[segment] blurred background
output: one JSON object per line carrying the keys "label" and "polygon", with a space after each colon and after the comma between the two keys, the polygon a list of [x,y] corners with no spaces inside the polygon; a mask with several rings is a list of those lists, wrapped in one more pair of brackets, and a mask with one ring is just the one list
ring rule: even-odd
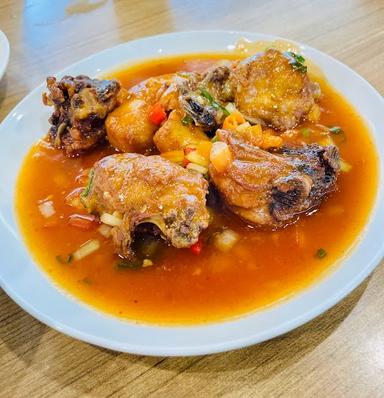
{"label": "blurred background", "polygon": [[[31,89],[49,75],[82,58],[103,49],[135,38],[167,32],[187,30],[213,30],[220,29],[253,31],[278,35],[291,39],[305,42],[336,57],[342,61],[348,60],[348,64],[369,80],[368,68],[378,73],[383,70],[384,34],[383,0],[372,1],[364,0],[324,0],[320,1],[306,0],[166,0],[16,0],[0,0],[0,29],[4,31],[10,40],[12,53],[8,77],[8,84],[23,80],[24,66],[28,62],[29,75],[26,89]],[[355,51],[353,58],[347,58],[352,45]],[[366,35],[369,35],[369,47]]]}

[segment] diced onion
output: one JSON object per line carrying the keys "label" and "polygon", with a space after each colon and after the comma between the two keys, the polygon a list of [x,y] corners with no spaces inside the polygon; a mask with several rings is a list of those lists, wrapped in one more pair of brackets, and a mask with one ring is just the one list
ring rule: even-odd
{"label": "diced onion", "polygon": [[239,124],[236,129],[236,131],[241,132],[239,133],[247,131],[251,126],[249,122],[244,122],[246,123]]}
{"label": "diced onion", "polygon": [[208,172],[208,168],[191,162],[186,167],[187,169],[195,171],[202,174],[206,174]]}
{"label": "diced onion", "polygon": [[236,111],[236,108],[234,103],[230,102],[225,106],[225,109],[230,113],[234,113],[232,112]]}
{"label": "diced onion", "polygon": [[100,221],[103,223],[113,227],[117,227],[121,225],[122,223],[122,219],[113,214],[107,213],[103,213],[100,217]]}
{"label": "diced onion", "polygon": [[73,253],[73,258],[78,261],[87,256],[91,254],[100,248],[100,244],[98,240],[94,239],[86,242],[82,245]]}
{"label": "diced onion", "polygon": [[232,160],[232,156],[228,146],[226,143],[219,141],[213,143],[211,150],[210,156],[210,160],[216,171],[220,173],[225,171],[227,167],[228,167]]}
{"label": "diced onion", "polygon": [[44,216],[42,217],[48,218],[54,215],[55,214],[55,210],[52,201],[45,201],[41,203],[38,206],[40,213]]}
{"label": "diced onion", "polygon": [[153,262],[149,259],[144,259],[142,265],[144,267],[148,267],[153,265]]}
{"label": "diced onion", "polygon": [[209,160],[204,157],[201,155],[196,151],[192,151],[185,156],[186,159],[193,163],[206,167],[209,165]]}
{"label": "diced onion", "polygon": [[344,172],[348,172],[352,169],[352,165],[342,159],[340,159],[340,171]]}
{"label": "diced onion", "polygon": [[214,244],[216,248],[222,251],[227,251],[231,249],[238,241],[240,238],[239,234],[238,234],[234,231],[230,229],[227,229],[215,235],[214,240]]}
{"label": "diced onion", "polygon": [[105,224],[101,224],[98,228],[98,232],[102,235],[107,238],[110,236],[111,232],[111,227]]}

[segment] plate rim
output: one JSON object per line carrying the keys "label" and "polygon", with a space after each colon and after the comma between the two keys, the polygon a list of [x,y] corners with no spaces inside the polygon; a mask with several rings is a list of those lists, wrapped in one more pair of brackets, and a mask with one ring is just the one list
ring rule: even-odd
{"label": "plate rim", "polygon": [[[363,281],[379,263],[384,254],[384,244],[369,263],[344,286],[332,296],[321,302],[311,310],[306,312],[275,327],[273,332],[266,330],[262,333],[253,334],[249,333],[248,337],[224,341],[215,345],[211,343],[206,346],[203,344],[172,348],[159,346],[155,349],[144,346],[127,344],[123,346],[119,343],[114,342],[73,329],[71,326],[62,324],[40,313],[20,296],[11,288],[4,283],[0,273],[0,285],[9,296],[19,305],[34,317],[56,330],[83,341],[115,350],[137,354],[174,356],[183,355],[198,355],[221,352],[256,344],[287,332],[311,320],[327,310],[342,299]],[[375,93],[383,107],[384,101],[381,96],[372,85],[348,66],[334,58],[318,50],[304,44],[286,38],[254,32],[218,30],[199,31],[189,31],[168,33],[152,36],[148,36],[122,43],[95,53],[72,64],[55,74],[57,76],[65,74],[67,70],[75,68],[76,66],[112,50],[116,50],[135,42],[142,42],[155,39],[198,34],[206,34],[215,35],[224,33],[233,35],[239,38],[243,36],[248,37],[257,36],[269,40],[284,39],[326,56],[348,70],[370,87],[371,91]],[[11,114],[13,113],[43,87],[44,82],[25,96],[9,113],[4,119],[0,126],[0,132],[4,122],[9,119]],[[193,325],[184,327],[172,326],[171,329],[175,330],[187,328],[210,328],[214,326],[221,326],[231,323],[237,323],[238,319],[234,320],[210,323],[206,325]],[[373,216],[376,212],[381,194],[379,185],[374,205],[364,229],[365,231],[371,223]],[[159,329],[164,327],[150,324],[149,329]],[[241,319],[253,316],[255,312],[241,316]],[[381,168],[379,164],[379,184],[381,180]],[[49,278],[51,284],[57,287],[53,280]],[[31,255],[29,260],[36,263]],[[301,291],[293,297],[301,296]],[[378,152],[379,161],[383,159]],[[308,289],[313,289],[315,282]],[[80,304],[81,300],[74,300]],[[103,74],[109,71],[104,69]],[[40,270],[39,265],[34,266]],[[157,54],[153,54],[154,59]]]}
{"label": "plate rim", "polygon": [[1,30],[0,31],[0,50],[3,46],[5,50],[5,57],[1,59],[0,57],[0,81],[4,76],[9,62],[10,56],[10,44],[8,39],[5,33]]}

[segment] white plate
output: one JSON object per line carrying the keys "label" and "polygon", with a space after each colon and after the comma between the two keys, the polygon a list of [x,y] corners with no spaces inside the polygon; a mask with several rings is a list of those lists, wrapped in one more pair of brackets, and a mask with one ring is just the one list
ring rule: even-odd
{"label": "white plate", "polygon": [[[334,271],[325,278],[292,299],[270,308],[233,321],[210,324],[206,326],[172,327],[145,326],[117,319],[99,312],[78,301],[56,287],[32,260],[21,239],[15,217],[13,204],[15,181],[22,159],[32,144],[47,131],[49,111],[41,105],[42,84],[21,101],[0,126],[0,137],[2,144],[0,148],[0,252],[2,256],[0,275],[1,286],[18,304],[35,317],[55,329],[81,340],[112,349],[132,353],[154,355],[192,355],[218,352],[246,346],[266,340],[291,330],[319,315],[343,298],[367,277],[383,257],[384,247],[381,237],[384,223],[384,207],[377,205],[382,202],[384,186],[382,182],[383,156],[380,154],[380,186],[376,204],[359,243]],[[70,74],[85,74],[93,76],[124,63],[162,55],[225,50],[241,37],[245,36],[252,40],[273,40],[277,37],[245,32],[200,32],[169,34],[146,38],[123,44],[99,53],[67,68],[57,75]],[[336,60],[308,46],[300,45],[302,53],[313,60],[324,72],[331,84],[344,94],[369,124],[375,141],[379,148],[384,148],[384,137],[381,131],[384,125],[384,108],[383,99],[369,84],[353,71]]]}
{"label": "white plate", "polygon": [[5,34],[0,30],[0,80],[1,80],[4,74],[8,64],[10,51],[9,44],[8,40]]}

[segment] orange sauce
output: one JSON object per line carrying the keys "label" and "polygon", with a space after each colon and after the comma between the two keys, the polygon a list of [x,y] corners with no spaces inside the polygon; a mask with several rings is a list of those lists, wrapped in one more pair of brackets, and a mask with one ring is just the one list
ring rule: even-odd
{"label": "orange sauce", "polygon": [[[378,165],[376,152],[367,127],[354,109],[324,81],[320,81],[323,94],[319,104],[324,109],[320,122],[327,126],[337,125],[342,127],[345,133],[342,137],[335,136],[342,158],[352,165],[351,172],[339,174],[338,191],[329,197],[313,215],[301,218],[297,223],[276,232],[259,231],[248,227],[227,211],[215,216],[214,226],[224,225],[238,232],[242,238],[230,252],[222,253],[205,243],[201,255],[194,255],[190,250],[167,247],[164,253],[154,266],[138,270],[120,270],[115,265],[117,260],[111,242],[101,236],[97,230],[83,231],[69,225],[67,221],[69,215],[79,212],[66,204],[63,198],[75,188],[83,185],[75,179],[85,169],[91,167],[96,160],[114,151],[110,148],[103,148],[76,159],[69,159],[42,142],[36,144],[26,157],[20,172],[16,193],[16,208],[22,233],[26,243],[36,261],[59,286],[81,300],[107,313],[137,321],[161,324],[195,324],[232,318],[271,305],[308,287],[326,273],[352,246],[362,231],[374,202],[378,181]],[[126,88],[150,76],[182,70],[203,70],[220,56],[211,54],[177,57],[150,61],[112,73]],[[58,255],[72,252],[89,239],[100,239],[101,249],[86,258],[62,265],[54,258]],[[38,202],[49,196],[53,202],[57,214],[48,219],[43,218],[38,209]],[[326,257],[319,259],[314,255],[320,247],[327,251]],[[227,53],[220,58],[229,58]]]}

